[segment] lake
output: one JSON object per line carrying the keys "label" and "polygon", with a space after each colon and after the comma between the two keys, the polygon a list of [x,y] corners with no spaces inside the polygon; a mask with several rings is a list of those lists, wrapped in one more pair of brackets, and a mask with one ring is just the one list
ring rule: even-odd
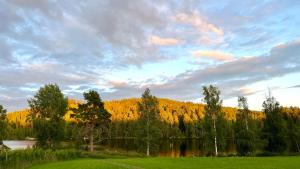
{"label": "lake", "polygon": [[[202,143],[200,139],[162,139],[159,144],[159,150],[157,153],[158,156],[175,157],[182,157],[201,156],[205,156],[205,153],[202,148]],[[106,146],[112,149],[120,150],[121,149],[127,151],[137,151],[139,147],[135,142],[134,139],[108,139],[110,140],[106,140],[101,143],[102,146]],[[35,145],[35,141],[20,140],[7,140],[2,142],[13,150],[31,148]],[[226,151],[227,154],[231,154],[235,153],[233,146],[232,148],[228,148],[230,149]]]}
{"label": "lake", "polygon": [[[158,156],[175,157],[182,157],[201,156],[205,156],[206,152],[203,149],[203,145],[202,147],[203,142],[199,139],[194,139],[188,138],[190,139],[162,139],[159,144],[159,150],[157,154]],[[105,140],[102,144],[102,145],[107,146],[113,149],[122,149],[128,151],[136,151],[138,150],[138,146],[134,141],[134,139],[112,139],[110,140]],[[228,150],[224,153],[229,154],[234,154],[235,152],[234,147],[229,147]]]}
{"label": "lake", "polygon": [[28,148],[32,148],[35,144],[36,143],[35,141],[19,140],[4,140],[3,143],[5,145],[11,149],[12,150],[24,149]]}

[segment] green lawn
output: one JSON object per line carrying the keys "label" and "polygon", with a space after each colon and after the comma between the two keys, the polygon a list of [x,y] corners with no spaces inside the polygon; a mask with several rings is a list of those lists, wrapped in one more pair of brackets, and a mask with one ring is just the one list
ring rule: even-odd
{"label": "green lawn", "polygon": [[230,158],[207,158],[203,157],[195,158],[164,158],[158,157],[156,158],[139,158],[117,159],[81,159],[77,160],[60,162],[44,164],[31,167],[30,169],[300,169],[300,157],[258,157],[238,158],[234,157]]}

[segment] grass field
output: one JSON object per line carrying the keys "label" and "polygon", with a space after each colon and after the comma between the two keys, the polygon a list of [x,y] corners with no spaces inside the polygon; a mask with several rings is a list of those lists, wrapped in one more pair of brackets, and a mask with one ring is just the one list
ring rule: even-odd
{"label": "grass field", "polygon": [[33,166],[29,169],[300,169],[300,157],[257,157],[239,158],[235,157],[217,158],[204,157],[194,158],[164,158],[159,157],[155,158],[138,158],[116,159],[81,159],[69,161],[50,163],[42,165]]}

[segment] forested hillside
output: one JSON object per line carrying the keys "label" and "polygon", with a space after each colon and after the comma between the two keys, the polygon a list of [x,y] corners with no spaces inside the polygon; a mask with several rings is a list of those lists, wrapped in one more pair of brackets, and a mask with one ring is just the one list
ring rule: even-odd
{"label": "forested hillside", "polygon": [[[179,117],[183,117],[185,123],[194,123],[204,118],[204,104],[200,104],[191,102],[185,102],[168,99],[160,98],[159,101],[159,108],[160,112],[161,120],[169,124],[178,124]],[[127,99],[108,101],[105,102],[105,107],[111,115],[111,120],[114,122],[121,122],[134,121],[139,118],[139,114],[137,109],[137,105],[140,99],[136,98]],[[26,110],[22,110],[8,113],[7,116],[9,122],[14,123],[21,126],[27,126],[31,124],[26,120],[29,113],[29,109],[24,109]],[[230,107],[223,107],[223,111],[225,114],[226,119],[230,120],[234,120],[236,117],[236,113],[237,109]],[[69,108],[76,108],[78,103],[81,102],[69,98],[68,102]],[[256,111],[253,112],[254,119],[263,119],[263,113]],[[72,111],[68,111],[68,112],[65,116],[65,121],[75,121],[72,117]],[[294,114],[298,112],[296,110],[292,110],[286,109],[290,112]]]}
{"label": "forested hillside", "polygon": [[[24,139],[27,137],[33,137],[40,141],[40,146],[48,148],[57,145],[51,143],[45,135],[45,133],[55,139],[72,142],[76,145],[85,145],[87,137],[90,142],[91,151],[93,151],[93,141],[99,143],[107,139],[112,139],[127,138],[134,139],[142,147],[147,147],[147,154],[157,151],[160,139],[196,138],[201,140],[201,149],[209,155],[213,154],[218,156],[218,151],[222,153],[236,149],[239,155],[247,155],[261,151],[273,153],[296,152],[300,152],[299,141],[300,108],[296,107],[283,107],[276,101],[274,97],[270,96],[262,103],[263,107],[262,111],[252,111],[248,109],[247,99],[243,97],[238,98],[237,108],[227,107],[222,107],[222,101],[219,96],[220,92],[217,87],[211,86],[203,88],[204,100],[205,104],[178,101],[152,96],[148,88],[141,98],[134,98],[102,102],[99,94],[95,91],[84,92],[84,101],[69,99],[63,95],[57,85],[50,84],[40,89],[34,97],[28,103],[31,109],[27,109],[19,111],[8,113],[6,117],[8,122],[5,139]],[[56,97],[47,97],[49,96],[56,95]],[[59,95],[59,101],[56,100]],[[46,143],[42,141],[46,139]]]}

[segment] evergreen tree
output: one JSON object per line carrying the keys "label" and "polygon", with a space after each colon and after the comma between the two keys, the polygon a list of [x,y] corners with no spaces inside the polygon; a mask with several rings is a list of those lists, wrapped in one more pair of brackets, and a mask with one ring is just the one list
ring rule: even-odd
{"label": "evergreen tree", "polygon": [[284,117],[286,121],[288,130],[287,133],[288,137],[289,149],[291,152],[296,152],[300,153],[300,110],[299,108],[291,107],[287,109],[285,107]]}
{"label": "evergreen tree", "polygon": [[276,101],[274,97],[269,94],[269,95],[266,99],[263,104],[263,111],[265,114],[265,118],[263,127],[262,131],[263,133],[262,138],[266,140],[265,150],[268,152],[276,153],[280,153],[284,152],[287,148],[286,134],[287,132],[286,128],[286,124],[283,118],[282,110],[280,106],[279,102]]}
{"label": "evergreen tree", "polygon": [[5,110],[1,104],[0,107],[0,147],[3,143],[3,139],[4,141],[7,132],[6,131],[7,127],[6,112],[7,112],[6,109]]}
{"label": "evergreen tree", "polygon": [[49,84],[39,89],[39,90],[36,94],[32,99],[28,100],[28,103],[31,109],[30,117],[33,123],[33,128],[37,138],[37,145],[44,148],[55,148],[58,144],[63,138],[64,134],[64,122],[63,118],[67,111],[68,102],[59,88],[57,84]]}
{"label": "evergreen tree", "polygon": [[[211,143],[213,139],[214,151],[215,156],[218,156],[218,145],[223,145],[224,141],[224,136],[223,138],[224,133],[222,125],[223,125],[224,120],[224,116],[222,112],[221,111],[222,101],[220,98],[220,92],[217,87],[211,85],[207,87],[205,85],[203,88],[204,101],[206,104],[204,110],[205,108],[205,115],[204,122],[206,127],[205,130],[207,138],[210,143]],[[221,139],[223,140],[218,140],[218,136]],[[208,147],[211,148],[211,146]]]}
{"label": "evergreen tree", "polygon": [[111,119],[110,121],[111,114],[104,108],[104,104],[100,96],[97,91],[92,90],[88,92],[83,94],[84,98],[86,102],[82,104],[79,104],[77,109],[73,109],[76,119],[80,122],[78,123],[82,124],[86,131],[89,137],[90,148],[90,152],[94,150],[94,135],[96,135],[97,131],[97,130],[101,133],[98,135],[100,140],[103,134],[107,133],[110,125]]}
{"label": "evergreen tree", "polygon": [[182,133],[185,134],[186,130],[186,126],[184,122],[184,118],[185,117],[181,116],[179,118],[179,128]]}
{"label": "evergreen tree", "polygon": [[149,89],[147,88],[143,94],[141,100],[138,104],[138,109],[140,113],[139,125],[139,129],[137,134],[138,140],[140,143],[140,145],[145,145],[146,147],[146,151],[148,157],[150,155],[150,151],[153,152],[157,149],[160,136],[160,121],[159,108],[158,101],[156,97],[151,95]]}
{"label": "evergreen tree", "polygon": [[247,98],[243,97],[238,97],[238,108],[236,120],[235,132],[236,144],[237,152],[238,154],[243,156],[248,155],[254,152],[254,144],[255,140],[253,131],[251,126],[250,123],[252,121],[251,112],[248,107]]}

